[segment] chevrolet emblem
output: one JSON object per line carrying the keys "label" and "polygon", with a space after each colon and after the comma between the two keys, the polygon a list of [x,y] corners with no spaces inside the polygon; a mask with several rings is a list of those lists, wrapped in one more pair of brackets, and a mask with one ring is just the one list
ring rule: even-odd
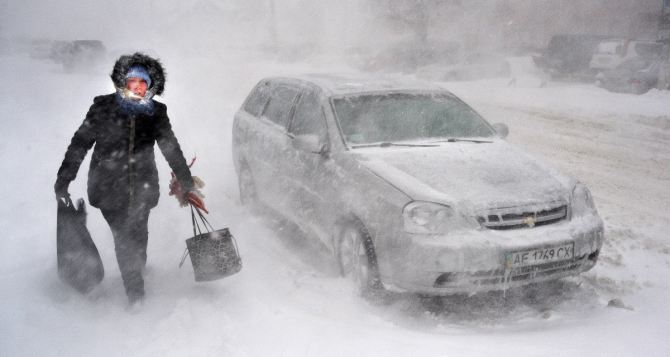
{"label": "chevrolet emblem", "polygon": [[523,218],[523,223],[529,227],[534,227],[536,222],[536,219],[532,216],[527,216]]}

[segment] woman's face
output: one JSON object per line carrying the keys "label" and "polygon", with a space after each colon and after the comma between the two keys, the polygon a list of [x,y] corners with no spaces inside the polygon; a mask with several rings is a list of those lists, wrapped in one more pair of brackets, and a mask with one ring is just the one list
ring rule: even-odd
{"label": "woman's face", "polygon": [[126,80],[126,88],[139,97],[142,98],[145,96],[148,87],[146,82],[143,79],[134,77],[131,77]]}

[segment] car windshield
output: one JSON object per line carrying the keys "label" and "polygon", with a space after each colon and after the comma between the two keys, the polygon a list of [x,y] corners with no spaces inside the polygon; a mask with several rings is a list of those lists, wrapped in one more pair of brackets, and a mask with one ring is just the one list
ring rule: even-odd
{"label": "car windshield", "polygon": [[495,133],[491,126],[471,108],[455,97],[447,93],[375,93],[341,97],[333,99],[333,104],[345,141],[350,144],[358,144],[456,138],[472,138],[493,137]]}

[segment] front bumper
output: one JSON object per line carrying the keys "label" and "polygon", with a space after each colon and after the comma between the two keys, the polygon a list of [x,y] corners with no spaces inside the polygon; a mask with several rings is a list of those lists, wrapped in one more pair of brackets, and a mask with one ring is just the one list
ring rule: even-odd
{"label": "front bumper", "polygon": [[[575,275],[591,269],[596,263],[603,242],[603,224],[599,217],[591,216],[539,227],[505,230],[490,230],[486,229],[456,232],[446,235],[415,235],[404,233],[386,253],[378,252],[382,282],[391,290],[441,295],[459,293],[471,293],[502,289]],[[506,268],[506,253],[535,248],[552,247],[567,243],[574,243],[574,253],[572,259],[516,268]]]}

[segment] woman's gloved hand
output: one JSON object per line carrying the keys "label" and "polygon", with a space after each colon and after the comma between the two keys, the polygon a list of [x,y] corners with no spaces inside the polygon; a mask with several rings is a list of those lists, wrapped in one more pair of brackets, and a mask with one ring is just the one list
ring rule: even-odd
{"label": "woman's gloved hand", "polygon": [[208,213],[208,211],[205,206],[203,198],[205,197],[200,190],[196,189],[192,189],[186,193],[186,200],[195,207],[200,209],[206,213]]}
{"label": "woman's gloved hand", "polygon": [[169,194],[176,197],[181,207],[185,207],[191,204],[205,212],[208,213],[204,203],[204,194],[199,190],[205,186],[205,182],[196,176],[193,176],[193,180],[194,184],[193,188],[185,192],[181,184],[174,175],[173,175],[169,185],[170,190]]}

